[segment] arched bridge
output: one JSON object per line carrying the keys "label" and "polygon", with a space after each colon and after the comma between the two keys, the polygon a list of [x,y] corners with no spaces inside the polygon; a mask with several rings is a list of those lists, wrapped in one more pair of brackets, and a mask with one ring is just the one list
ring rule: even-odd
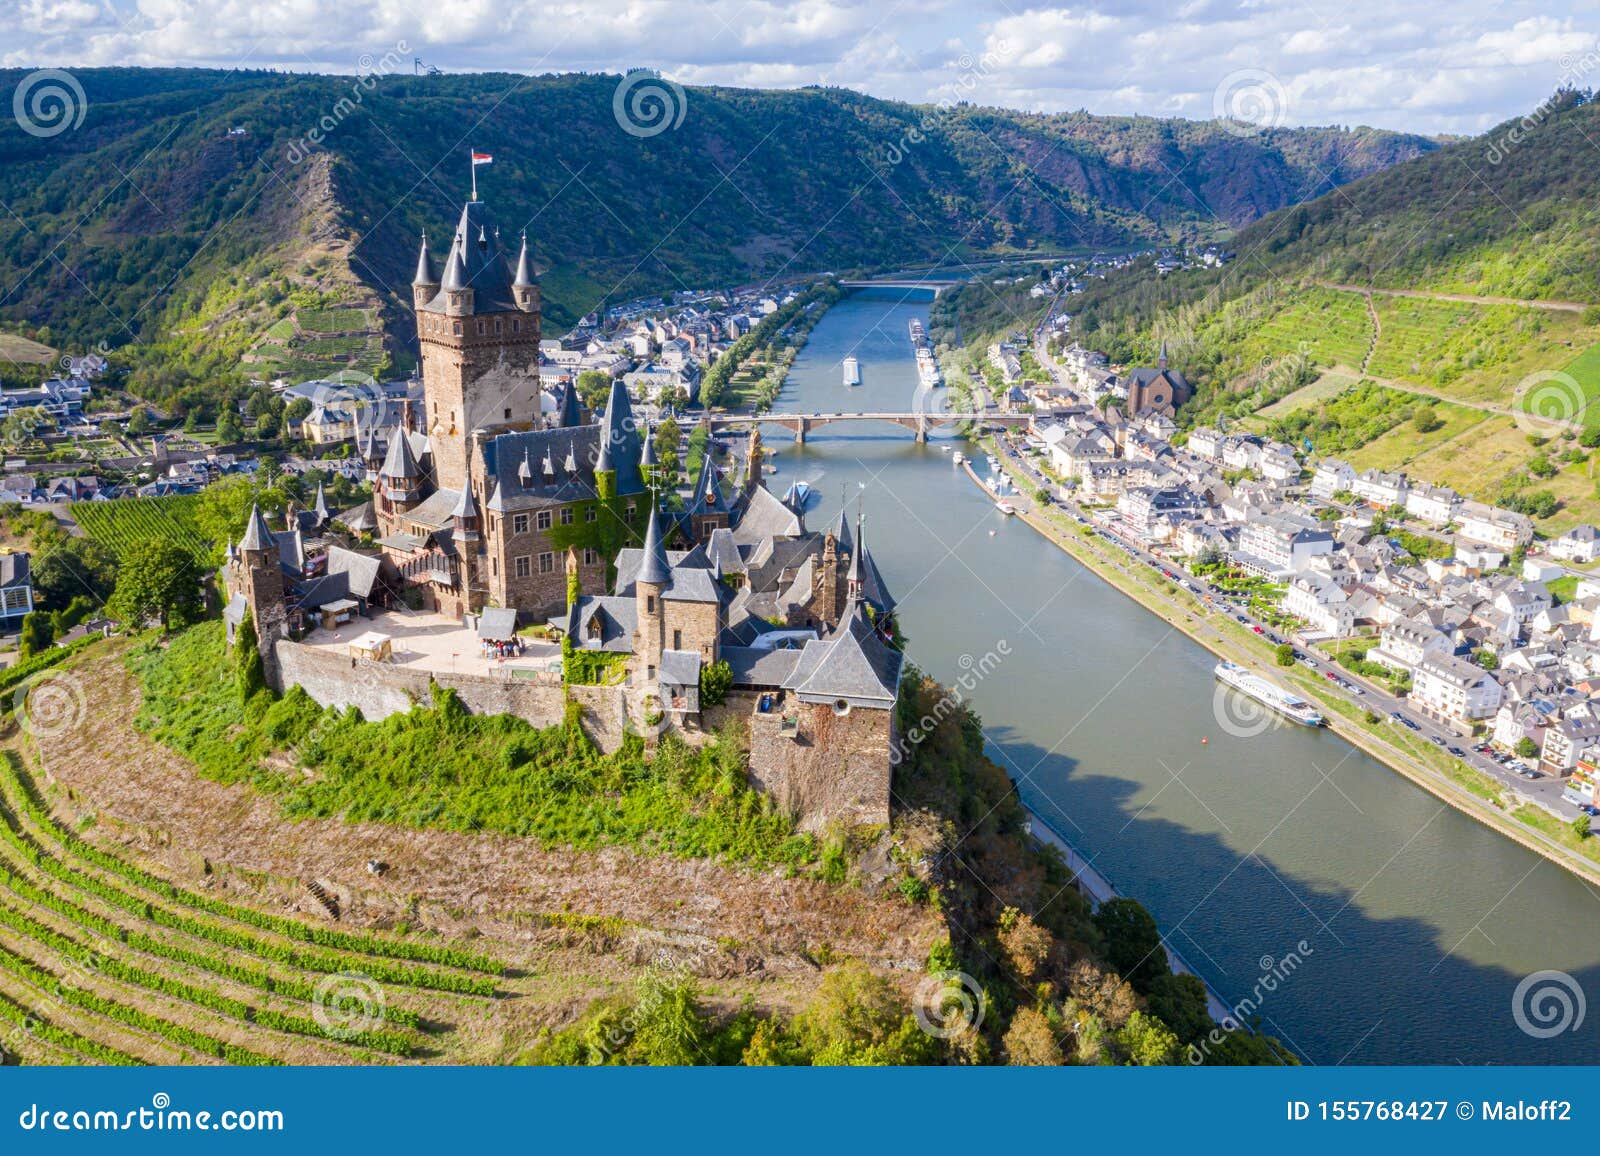
{"label": "arched bridge", "polygon": [[747,425],[753,423],[780,425],[794,432],[796,442],[803,444],[810,430],[838,422],[872,422],[896,424],[913,431],[917,442],[926,442],[929,429],[969,423],[1006,428],[1026,429],[1032,418],[1027,414],[952,412],[886,412],[871,412],[726,414],[708,416],[705,420],[713,429]]}
{"label": "arched bridge", "polygon": [[866,280],[843,280],[838,283],[845,289],[891,289],[924,290],[931,292],[936,299],[946,290],[951,289],[961,283],[955,280],[935,280],[916,278],[903,278],[901,279]]}

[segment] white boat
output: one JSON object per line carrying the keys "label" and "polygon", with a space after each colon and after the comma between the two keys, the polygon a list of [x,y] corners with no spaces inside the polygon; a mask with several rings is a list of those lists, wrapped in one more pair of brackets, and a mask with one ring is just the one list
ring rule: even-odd
{"label": "white boat", "polygon": [[959,451],[955,451],[952,455],[952,461],[954,465],[959,466],[963,464],[966,460],[966,456]]}
{"label": "white boat", "polygon": [[853,356],[847,356],[843,361],[843,384],[847,386],[856,386],[861,382],[858,359]]}
{"label": "white boat", "polygon": [[1222,660],[1213,670],[1218,680],[1298,724],[1311,727],[1325,726],[1325,719],[1310,702],[1236,664]]}
{"label": "white boat", "polygon": [[996,502],[996,508],[1003,514],[1007,516],[1012,516],[1017,512],[1014,506],[1004,500],[1000,500]]}

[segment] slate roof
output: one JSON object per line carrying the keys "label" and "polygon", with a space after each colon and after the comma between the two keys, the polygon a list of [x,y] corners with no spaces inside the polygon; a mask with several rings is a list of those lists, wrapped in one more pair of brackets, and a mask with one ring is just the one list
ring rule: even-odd
{"label": "slate roof", "polygon": [[440,293],[420,308],[434,312],[443,312],[447,302],[446,290],[453,288],[472,288],[474,312],[508,312],[518,310],[512,286],[513,274],[509,257],[501,245],[499,235],[484,201],[468,201],[464,206],[453,237]]}
{"label": "slate roof", "polygon": [[517,611],[511,608],[485,607],[479,615],[478,638],[491,641],[504,641],[513,637],[516,631]]}
{"label": "slate roof", "polygon": [[734,532],[734,541],[741,546],[754,545],[767,538],[797,537],[804,533],[803,520],[795,511],[786,506],[763,485],[758,485],[751,491]]}
{"label": "slate roof", "polygon": [[801,650],[790,649],[723,646],[720,651],[721,658],[729,664],[735,685],[746,687],[781,688],[790,678],[801,656]]}
{"label": "slate roof", "polygon": [[564,614],[550,619],[550,624],[564,630],[579,649],[596,649],[619,653],[631,653],[632,637],[637,627],[637,603],[633,596],[583,596]]}
{"label": "slate roof", "polygon": [[827,639],[808,642],[784,687],[797,693],[803,701],[822,702],[843,701],[850,704],[886,708],[892,705],[896,699],[903,656],[880,640],[859,602],[851,601],[838,627]]}
{"label": "slate roof", "polygon": [[0,589],[30,586],[31,574],[31,563],[30,554],[26,552],[14,552],[0,555]]}
{"label": "slate roof", "polygon": [[699,651],[663,650],[658,673],[660,682],[672,685],[690,687],[698,687],[702,659]]}

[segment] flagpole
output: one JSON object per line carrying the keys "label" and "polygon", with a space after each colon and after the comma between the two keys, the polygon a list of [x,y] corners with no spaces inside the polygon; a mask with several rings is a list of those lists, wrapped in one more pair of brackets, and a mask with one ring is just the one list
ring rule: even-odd
{"label": "flagpole", "polygon": [[472,189],[471,198],[475,203],[478,199],[476,187],[476,162],[471,148],[469,146],[469,166],[471,170],[471,185]]}

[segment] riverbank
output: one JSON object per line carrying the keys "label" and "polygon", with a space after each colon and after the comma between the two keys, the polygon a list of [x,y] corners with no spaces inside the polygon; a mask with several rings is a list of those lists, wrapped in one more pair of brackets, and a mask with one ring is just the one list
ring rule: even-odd
{"label": "riverbank", "polygon": [[[1386,723],[1367,724],[1364,709],[1328,693],[1323,680],[1308,676],[1299,668],[1275,671],[1301,695],[1316,702],[1329,720],[1329,729],[1447,805],[1590,883],[1600,884],[1600,864],[1518,817],[1526,814],[1542,823],[1547,813],[1528,800],[1514,793],[1507,801],[1498,786],[1465,766],[1458,771],[1431,761],[1443,757],[1429,750],[1405,751],[1394,742],[1410,739],[1380,730]],[[1203,611],[1175,586],[1141,566],[1125,566],[1126,558],[1078,522],[1039,510],[1023,493],[1009,498],[1022,520],[1118,591],[1219,657],[1256,669],[1271,661],[1258,639],[1219,611]],[[987,452],[997,452],[991,437],[981,442]],[[970,470],[967,474],[982,488],[982,482]]]}

